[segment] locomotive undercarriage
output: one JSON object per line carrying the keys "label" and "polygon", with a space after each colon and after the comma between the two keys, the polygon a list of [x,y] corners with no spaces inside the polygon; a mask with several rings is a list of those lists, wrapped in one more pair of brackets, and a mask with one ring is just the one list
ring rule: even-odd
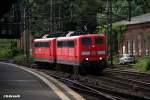
{"label": "locomotive undercarriage", "polygon": [[45,62],[35,61],[35,64],[38,65],[39,69],[40,68],[53,69],[56,67],[56,63]]}
{"label": "locomotive undercarriage", "polygon": [[[79,63],[77,64],[79,65],[74,65],[66,64],[68,65],[64,64],[60,64],[47,62],[43,62],[35,61],[36,64],[40,66],[40,68],[49,68],[51,69],[55,68],[57,69],[57,68],[59,69],[63,69],[61,70],[67,69],[65,70],[69,69],[69,71],[71,66],[73,68],[71,68],[73,73],[75,74],[79,74],[83,75],[88,73],[91,74],[100,74],[103,70],[104,69],[107,67],[107,61],[103,59],[104,60],[96,61],[83,61]],[[56,65],[58,67],[56,68]]]}
{"label": "locomotive undercarriage", "polygon": [[97,74],[101,73],[103,70],[104,69],[107,67],[107,63],[106,60],[101,60],[99,61],[84,61],[80,63],[79,69],[79,73],[81,73],[85,74],[86,73]]}

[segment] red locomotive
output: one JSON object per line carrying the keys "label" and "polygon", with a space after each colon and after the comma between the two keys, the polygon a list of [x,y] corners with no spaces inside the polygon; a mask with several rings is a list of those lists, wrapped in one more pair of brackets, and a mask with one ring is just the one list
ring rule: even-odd
{"label": "red locomotive", "polygon": [[106,39],[105,35],[101,34],[86,34],[88,35],[83,35],[67,37],[50,38],[42,39],[35,39],[34,42],[33,53],[33,57],[35,60],[35,62],[47,62],[55,64],[59,64],[72,65],[78,67],[79,67],[80,70],[83,71],[88,69],[92,71],[92,70],[97,71],[101,71],[106,67],[107,63],[107,52]]}
{"label": "red locomotive", "polygon": [[33,44],[34,44],[33,48],[33,52],[31,53],[33,53],[33,57],[36,64],[50,63],[55,64],[56,62],[56,38],[48,38],[44,39],[35,39]]}

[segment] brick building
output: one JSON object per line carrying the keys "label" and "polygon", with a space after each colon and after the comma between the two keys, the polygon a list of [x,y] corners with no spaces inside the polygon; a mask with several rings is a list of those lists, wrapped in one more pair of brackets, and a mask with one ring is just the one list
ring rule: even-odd
{"label": "brick building", "polygon": [[150,13],[149,13],[139,16],[133,17],[132,16],[131,21],[121,21],[116,23],[119,24],[123,24],[127,26],[127,30],[124,34],[124,39],[122,43],[120,43],[119,48],[119,52],[120,54],[127,53],[133,54],[137,56],[149,56],[150,54]]}

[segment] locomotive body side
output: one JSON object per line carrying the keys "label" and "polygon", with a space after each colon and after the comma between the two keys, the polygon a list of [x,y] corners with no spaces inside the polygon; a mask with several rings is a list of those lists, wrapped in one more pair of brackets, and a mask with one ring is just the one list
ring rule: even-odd
{"label": "locomotive body side", "polygon": [[80,36],[76,36],[72,37],[63,37],[57,38],[57,45],[56,49],[57,55],[57,63],[71,65],[79,65],[79,53],[78,49],[79,47],[78,42],[79,38],[78,37]]}
{"label": "locomotive body side", "polygon": [[44,62],[55,63],[56,61],[56,39],[54,38],[50,38],[46,39],[35,39],[33,45],[34,43],[33,48],[33,57],[35,62]]}

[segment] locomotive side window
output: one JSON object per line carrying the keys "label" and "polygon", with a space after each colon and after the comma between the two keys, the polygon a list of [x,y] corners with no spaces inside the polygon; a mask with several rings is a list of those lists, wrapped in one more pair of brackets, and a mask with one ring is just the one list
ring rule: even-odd
{"label": "locomotive side window", "polygon": [[62,47],[67,47],[67,41],[62,41]]}
{"label": "locomotive side window", "polygon": [[49,47],[49,43],[47,42],[35,42],[34,47]]}
{"label": "locomotive side window", "polygon": [[83,45],[90,45],[92,42],[91,38],[87,37],[86,38],[82,38],[81,41]]}
{"label": "locomotive side window", "polygon": [[41,42],[41,47],[49,47],[49,43],[47,42]]}
{"label": "locomotive side window", "polygon": [[35,42],[34,47],[40,47],[40,42]]}
{"label": "locomotive side window", "polygon": [[39,47],[39,43],[37,42],[35,42],[34,45],[34,47]]}
{"label": "locomotive side window", "polygon": [[95,44],[102,44],[103,43],[103,39],[101,38],[95,38]]}
{"label": "locomotive side window", "polygon": [[67,46],[70,47],[74,47],[75,46],[75,42],[73,41],[67,41]]}
{"label": "locomotive side window", "polygon": [[62,47],[63,46],[63,42],[62,41],[58,41],[57,43],[57,47]]}
{"label": "locomotive side window", "polygon": [[75,42],[71,40],[67,41],[58,41],[57,43],[57,47],[74,47],[75,46]]}
{"label": "locomotive side window", "polygon": [[65,47],[66,45],[66,41],[58,41],[57,43],[57,47]]}

